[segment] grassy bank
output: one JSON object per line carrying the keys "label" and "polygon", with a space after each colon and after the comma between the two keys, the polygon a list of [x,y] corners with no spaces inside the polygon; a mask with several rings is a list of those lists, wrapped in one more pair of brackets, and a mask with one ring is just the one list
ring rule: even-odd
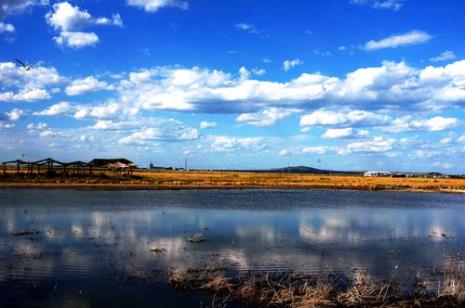
{"label": "grassy bank", "polygon": [[252,272],[239,275],[231,275],[224,267],[210,266],[201,269],[193,268],[182,271],[171,270],[169,274],[169,283],[174,289],[182,291],[195,291],[208,293],[212,295],[211,307],[226,307],[230,303],[239,302],[250,306],[267,307],[465,307],[465,277],[463,269],[457,263],[453,263],[440,274],[438,280],[429,280],[418,274],[413,284],[406,289],[405,285],[397,279],[398,269],[394,269],[390,277],[382,281],[377,281],[366,271],[355,272],[353,277],[343,277],[337,274],[317,275],[300,274],[291,271],[274,273]]}
{"label": "grassy bank", "polygon": [[201,189],[338,189],[404,191],[420,191],[465,193],[465,179],[431,178],[407,178],[371,177],[340,175],[288,174],[260,172],[225,172],[191,171],[187,172],[177,171],[135,171],[132,176],[124,176],[109,174],[102,174],[91,176],[71,176],[65,177],[58,175],[51,178],[44,176],[17,176],[9,175],[0,177],[0,188],[44,188],[48,189],[57,188],[62,189],[71,188],[75,189],[110,190]]}

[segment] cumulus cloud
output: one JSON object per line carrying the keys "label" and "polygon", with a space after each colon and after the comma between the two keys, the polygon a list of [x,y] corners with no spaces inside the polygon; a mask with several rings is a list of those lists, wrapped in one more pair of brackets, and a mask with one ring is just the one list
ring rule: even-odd
{"label": "cumulus cloud", "polygon": [[[23,110],[16,108],[15,108],[9,112],[0,112],[0,121],[13,121],[11,122],[17,121],[23,116],[25,112]],[[2,124],[3,126],[6,124]]]}
{"label": "cumulus cloud", "polygon": [[354,4],[360,5],[367,6],[377,9],[385,9],[390,10],[399,11],[404,5],[405,0],[352,0],[351,3]]}
{"label": "cumulus cloud", "polygon": [[411,45],[419,44],[424,43],[431,40],[432,36],[424,31],[414,30],[403,34],[399,34],[393,35],[377,41],[373,40],[368,41],[364,46],[365,50],[369,51],[388,48],[394,48]]}
{"label": "cumulus cloud", "polygon": [[198,139],[199,135],[197,129],[193,128],[187,127],[181,124],[162,127],[151,127],[143,129],[132,134],[126,137],[121,138],[119,141],[120,144],[127,144],[144,145],[148,142],[155,141],[185,141]]}
{"label": "cumulus cloud", "polygon": [[446,130],[457,126],[459,122],[456,118],[438,116],[428,119],[413,119],[412,116],[406,116],[393,120],[390,126],[383,128],[384,131],[396,133],[412,131],[429,131],[433,132]]}
{"label": "cumulus cloud", "polygon": [[34,112],[33,115],[40,116],[53,116],[62,115],[74,109],[74,108],[70,103],[66,102],[59,102],[61,103],[54,104],[43,110],[38,112]]}
{"label": "cumulus cloud", "polygon": [[301,149],[301,152],[304,154],[313,154],[322,155],[326,153],[326,148],[322,146],[312,146],[308,147],[305,147]]}
{"label": "cumulus cloud", "polygon": [[99,80],[93,76],[89,76],[85,78],[73,80],[70,85],[67,86],[65,90],[66,94],[70,96],[75,96],[97,91],[104,90],[112,90],[115,88],[104,81]]}
{"label": "cumulus cloud", "polygon": [[391,138],[387,139],[378,136],[370,140],[358,141],[351,143],[347,144],[347,150],[351,152],[360,153],[378,153],[391,151],[396,140]]}
{"label": "cumulus cloud", "polygon": [[202,121],[201,120],[200,127],[202,129],[206,129],[213,128],[217,126],[217,123],[216,122]]}
{"label": "cumulus cloud", "polygon": [[335,128],[327,129],[323,135],[322,134],[322,138],[327,139],[340,139],[349,138],[366,137],[369,133],[367,130],[355,129],[351,127],[347,127],[349,128]]}
{"label": "cumulus cloud", "polygon": [[247,151],[261,151],[265,149],[264,139],[260,137],[240,137],[218,136],[214,136],[211,145],[211,149],[216,152],[224,152]]}
{"label": "cumulus cloud", "polygon": [[300,118],[300,127],[321,126],[380,126],[385,125],[390,122],[390,117],[386,115],[376,114],[372,112],[361,110],[342,110],[338,111],[323,109],[319,109],[311,113],[303,116]]}
{"label": "cumulus cloud", "polygon": [[99,37],[95,32],[82,31],[91,26],[111,25],[113,26],[122,27],[123,23],[120,15],[115,13],[111,18],[103,17],[94,17],[85,10],[81,10],[78,6],[74,6],[67,2],[61,2],[53,5],[53,12],[48,12],[45,17],[48,24],[57,31],[59,31],[59,35],[53,38],[57,44],[73,48],[80,48],[88,46],[93,46],[99,42]]}
{"label": "cumulus cloud", "polygon": [[32,89],[24,89],[16,93],[12,92],[6,92],[0,93],[0,101],[7,102],[31,102],[43,100],[48,99],[51,97],[49,93],[44,89],[40,89],[34,88]]}
{"label": "cumulus cloud", "polygon": [[288,71],[293,68],[299,66],[303,64],[303,63],[304,62],[299,59],[295,59],[291,60],[285,60],[283,63],[283,70],[287,72]]}
{"label": "cumulus cloud", "polygon": [[81,48],[96,45],[99,41],[99,37],[93,32],[70,32],[64,31],[60,32],[59,36],[54,37],[53,40],[59,45],[67,46],[73,48]]}
{"label": "cumulus cloud", "polygon": [[0,4],[0,20],[9,15],[14,15],[21,14],[35,6],[48,5],[50,1],[46,0],[2,0]]}
{"label": "cumulus cloud", "polygon": [[430,61],[435,62],[441,62],[450,60],[454,60],[456,57],[455,53],[453,51],[447,50],[446,50],[439,55],[435,57],[430,58]]}
{"label": "cumulus cloud", "polygon": [[61,82],[65,79],[61,76],[60,76],[56,69],[52,67],[46,67],[39,64],[34,66],[28,71],[25,70],[11,62],[0,62],[0,86],[3,88],[26,88],[30,89],[35,88],[42,88],[46,86],[56,84]]}
{"label": "cumulus cloud", "polygon": [[250,125],[261,127],[270,126],[274,124],[278,121],[293,114],[300,112],[300,109],[289,109],[273,107],[264,109],[260,112],[252,113],[246,113],[239,115],[236,119],[236,121],[246,123]]}
{"label": "cumulus cloud", "polygon": [[[158,67],[131,72],[125,75],[115,86],[118,101],[122,109],[141,110],[167,110],[191,112],[258,114],[243,116],[247,119],[254,119],[266,108],[305,109],[315,110],[323,105],[332,106],[323,110],[329,111],[339,109],[340,115],[335,115],[335,120],[326,120],[326,124],[311,120],[319,114],[302,118],[301,127],[315,125],[341,125],[352,126],[370,122],[374,125],[386,124],[387,115],[373,113],[363,109],[380,109],[384,107],[395,108],[399,110],[428,109],[432,106],[438,108],[459,105],[465,103],[465,61],[461,60],[444,66],[431,66],[421,69],[414,68],[403,62],[383,62],[381,66],[362,68],[348,73],[342,78],[328,76],[317,73],[306,73],[286,82],[279,82],[253,79],[249,71],[243,68],[236,74],[196,67],[191,68],[173,67]],[[354,110],[349,115],[341,114],[351,112],[348,106]],[[348,116],[356,119],[347,119]]]}
{"label": "cumulus cloud", "polygon": [[11,24],[2,22],[0,22],[0,33],[11,33],[15,31],[15,27]]}
{"label": "cumulus cloud", "polygon": [[158,11],[160,9],[166,7],[171,7],[180,9],[185,10],[187,10],[189,6],[188,2],[184,1],[176,0],[128,0],[127,3],[129,6],[133,6],[137,7],[142,8],[147,12],[153,13]]}

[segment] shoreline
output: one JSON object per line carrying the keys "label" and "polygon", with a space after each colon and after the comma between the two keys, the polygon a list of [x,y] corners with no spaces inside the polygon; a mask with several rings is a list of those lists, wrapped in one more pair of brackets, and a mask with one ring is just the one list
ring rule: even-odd
{"label": "shoreline", "polygon": [[57,175],[50,178],[43,176],[16,176],[12,175],[0,176],[0,189],[61,189],[114,191],[131,190],[236,190],[247,189],[251,190],[260,189],[267,190],[271,189],[280,190],[292,189],[299,190],[319,190],[317,189],[368,191],[432,193],[442,193],[465,194],[465,179],[459,178],[421,178],[369,177],[348,175],[304,174],[291,174],[246,172],[194,171],[185,172],[169,171],[138,171],[130,176],[105,173],[89,176],[67,176]]}
{"label": "shoreline", "polygon": [[60,183],[35,183],[19,182],[17,183],[0,183],[0,189],[10,189],[23,190],[27,189],[48,190],[69,190],[92,191],[136,191],[173,190],[171,191],[180,190],[345,190],[356,191],[379,192],[399,192],[422,193],[434,193],[455,194],[460,195],[465,194],[465,189],[426,189],[404,188],[391,188],[387,187],[383,188],[372,188],[348,186],[302,185],[233,185],[229,186],[217,185],[171,185],[137,184],[123,184],[119,183],[103,184]]}

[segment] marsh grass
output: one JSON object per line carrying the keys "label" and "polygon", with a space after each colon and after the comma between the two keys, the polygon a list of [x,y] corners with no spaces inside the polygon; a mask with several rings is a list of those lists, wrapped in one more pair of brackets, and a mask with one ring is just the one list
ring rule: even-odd
{"label": "marsh grass", "polygon": [[311,174],[295,174],[260,172],[188,171],[159,171],[135,170],[133,175],[121,175],[104,172],[97,172],[91,176],[87,175],[73,176],[57,176],[50,178],[43,176],[13,176],[13,168],[6,176],[0,175],[0,185],[5,187],[13,185],[21,186],[26,184],[30,186],[37,185],[47,187],[59,186],[64,188],[69,187],[81,187],[90,189],[94,187],[100,189],[106,185],[108,189],[183,189],[214,188],[218,189],[243,188],[274,188],[307,189],[312,188],[370,190],[374,191],[385,190],[435,191],[456,192],[465,192],[465,179],[457,178],[427,178],[365,177],[358,175],[335,174],[331,175]]}
{"label": "marsh grass", "polygon": [[355,272],[353,277],[342,279],[335,274],[321,275],[309,275],[290,272],[267,273],[263,272],[251,272],[244,274],[233,274],[225,269],[208,266],[204,268],[189,269],[182,271],[171,269],[169,275],[169,283],[174,289],[206,292],[212,294],[213,302],[220,303],[224,306],[230,301],[242,302],[246,305],[265,307],[465,307],[465,274],[464,269],[454,263],[447,267],[438,282],[430,281],[417,282],[413,292],[408,293],[402,292],[396,281],[397,275],[397,268],[394,269],[389,279],[382,281],[377,281],[366,271]]}

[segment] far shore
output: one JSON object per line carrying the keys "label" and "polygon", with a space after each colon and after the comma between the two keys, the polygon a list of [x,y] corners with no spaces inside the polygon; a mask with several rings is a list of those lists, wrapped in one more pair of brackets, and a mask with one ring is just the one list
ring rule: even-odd
{"label": "far shore", "polygon": [[420,178],[369,177],[350,175],[300,174],[288,174],[264,172],[254,172],[184,171],[136,171],[132,176],[116,175],[109,174],[92,176],[76,176],[64,177],[59,175],[52,178],[44,176],[37,177],[17,176],[12,175],[0,177],[0,189],[66,189],[89,190],[179,190],[206,189],[333,189],[375,191],[437,192],[465,194],[465,179],[439,178]]}

